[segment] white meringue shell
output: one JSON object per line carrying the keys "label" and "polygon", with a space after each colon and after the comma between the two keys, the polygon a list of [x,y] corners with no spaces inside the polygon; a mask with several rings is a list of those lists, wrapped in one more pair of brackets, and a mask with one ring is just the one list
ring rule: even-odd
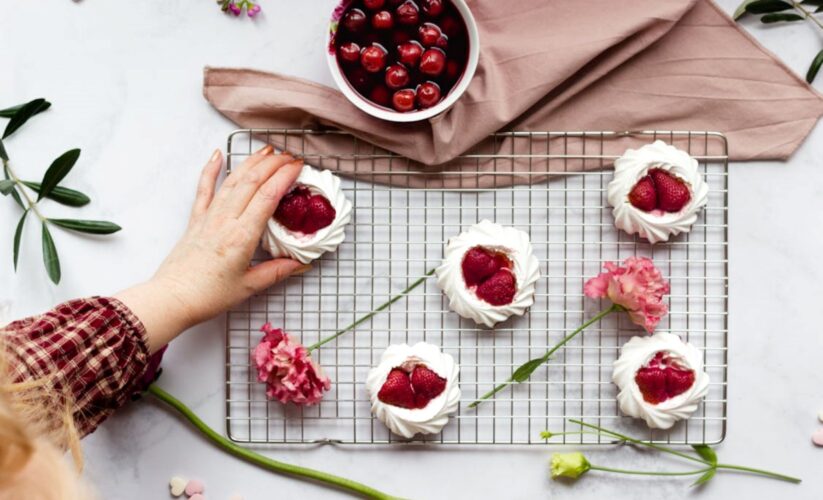
{"label": "white meringue shell", "polygon": [[[515,315],[523,315],[534,302],[535,284],[540,275],[538,259],[534,256],[528,233],[515,228],[502,226],[484,219],[457,236],[449,239],[445,250],[444,261],[436,270],[438,285],[450,300],[450,308],[461,316],[490,327]],[[471,248],[481,246],[505,252],[513,263],[513,270],[517,284],[517,291],[511,304],[499,306],[490,304],[480,299],[466,286],[462,271],[462,259]]]}
{"label": "white meringue shell", "polygon": [[[461,393],[458,382],[459,368],[451,355],[442,352],[437,345],[420,342],[412,346],[401,344],[389,346],[383,354],[380,363],[369,372],[365,386],[371,402],[371,412],[394,433],[409,438],[419,434],[434,434],[440,432],[448,422],[449,415],[457,411]],[[446,380],[446,388],[439,396],[431,400],[424,409],[408,409],[384,403],[378,399],[378,394],[392,369],[403,364],[410,360],[422,363]]]}
{"label": "white meringue shell", "polygon": [[[622,347],[620,357],[614,362],[613,381],[620,389],[617,398],[620,409],[626,415],[637,418],[642,418],[650,428],[661,429],[670,429],[677,421],[689,418],[696,410],[699,404],[707,393],[710,380],[708,375],[704,370],[702,352],[690,343],[685,343],[676,335],[668,333],[657,333],[651,336],[633,337]],[[646,402],[635,381],[636,372],[652,359],[656,353],[661,351],[666,352],[694,371],[695,379],[691,387],[685,392],[658,404]]]}
{"label": "white meringue shell", "polygon": [[[614,162],[615,170],[614,177],[607,186],[607,199],[613,210],[616,227],[630,234],[637,234],[652,243],[668,240],[670,236],[689,232],[696,220],[700,211],[707,203],[709,190],[698,168],[698,162],[687,153],[661,141],[661,139],[635,150],[630,148]],[[691,191],[691,200],[677,213],[652,213],[643,211],[633,206],[628,200],[628,196],[634,186],[652,168],[660,168],[670,172],[687,183]]]}
{"label": "white meringue shell", "polygon": [[323,253],[334,251],[345,240],[345,227],[351,220],[352,205],[342,192],[340,179],[327,170],[320,171],[305,164],[295,184],[307,186],[311,192],[321,194],[328,199],[336,212],[334,221],[328,226],[309,236],[294,233],[283,226],[271,216],[267,222],[267,231],[263,234],[262,247],[275,258],[284,257],[292,258],[306,264],[320,257]]}

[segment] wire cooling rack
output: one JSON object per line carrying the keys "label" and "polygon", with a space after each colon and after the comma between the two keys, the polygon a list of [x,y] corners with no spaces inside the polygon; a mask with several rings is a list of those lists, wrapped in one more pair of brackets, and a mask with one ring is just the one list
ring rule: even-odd
{"label": "wire cooling rack", "polygon": [[[727,394],[727,143],[723,134],[708,132],[500,132],[438,173],[420,171],[408,161],[339,131],[287,130],[237,130],[228,137],[228,169],[266,142],[305,158],[306,163],[345,171],[343,187],[355,207],[345,240],[336,253],[324,255],[310,272],[275,286],[231,311],[227,319],[226,376],[227,435],[236,442],[292,444],[308,443],[377,444],[404,442],[372,417],[364,385],[367,374],[389,344],[425,341],[439,345],[459,362],[462,399],[459,410],[440,434],[412,440],[423,443],[512,445],[546,443],[538,436],[544,428],[556,432],[577,430],[569,418],[628,431],[651,440],[675,444],[718,443],[725,437]],[[305,408],[268,401],[250,363],[250,352],[260,339],[259,327],[268,320],[309,345],[364,316],[440,263],[446,240],[484,218],[528,231],[541,269],[535,303],[527,315],[500,324],[493,330],[482,328],[452,312],[433,278],[368,322],[315,352],[314,357],[334,383],[318,406]],[[651,256],[671,282],[670,312],[657,329],[678,334],[702,350],[711,381],[707,397],[692,418],[668,431],[649,431],[642,423],[620,415],[610,369],[623,343],[641,332],[621,315],[612,315],[575,338],[526,381],[472,410],[466,405],[510,375],[514,367],[544,352],[606,305],[582,296],[583,281],[599,272],[604,261],[620,260],[633,255]],[[637,146],[659,138],[691,153],[699,162],[710,189],[708,204],[690,233],[653,246],[615,229],[605,194],[613,161],[628,145]],[[577,434],[551,440],[558,443],[601,443],[601,437]],[[317,154],[314,144],[320,138],[341,145],[339,154]]]}

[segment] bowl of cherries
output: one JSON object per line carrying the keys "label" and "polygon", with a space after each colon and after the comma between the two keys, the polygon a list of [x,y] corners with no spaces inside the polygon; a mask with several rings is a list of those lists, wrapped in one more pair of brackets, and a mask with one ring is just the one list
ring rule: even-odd
{"label": "bowl of cherries", "polygon": [[327,42],[329,67],[339,89],[358,108],[375,117],[396,122],[413,122],[433,117],[448,109],[465,91],[476,70],[479,53],[479,36],[475,21],[464,0],[343,0],[333,13]]}

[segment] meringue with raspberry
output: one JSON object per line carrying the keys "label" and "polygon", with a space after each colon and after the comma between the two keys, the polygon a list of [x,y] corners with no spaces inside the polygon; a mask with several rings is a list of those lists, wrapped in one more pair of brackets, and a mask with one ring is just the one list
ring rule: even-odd
{"label": "meringue with raspberry", "polygon": [[380,363],[369,372],[365,386],[371,402],[371,412],[394,433],[410,439],[417,434],[436,434],[448,423],[449,415],[456,412],[461,394],[458,382],[459,368],[451,355],[444,353],[435,345],[420,342],[412,346],[401,344],[389,346],[383,354]]}
{"label": "meringue with raspberry", "polygon": [[630,234],[637,234],[652,243],[668,240],[670,236],[689,232],[699,213],[707,203],[709,190],[698,167],[698,162],[687,153],[661,141],[657,140],[636,150],[630,148],[614,162],[615,171],[614,177],[607,187],[607,199],[613,210],[616,227]]}
{"label": "meringue with raspberry", "polygon": [[335,250],[345,240],[345,227],[351,219],[352,203],[343,195],[340,179],[327,170],[317,170],[305,164],[293,188],[284,196],[273,216],[269,219],[262,243],[263,248],[274,257],[288,257],[306,264],[320,257],[323,253]]}
{"label": "meringue with raspberry", "polygon": [[657,333],[647,337],[633,337],[622,347],[620,357],[615,361],[612,379],[619,389],[617,400],[621,411],[628,416],[643,419],[651,429],[670,429],[677,421],[689,418],[708,392],[709,376],[704,370],[703,355],[699,349],[670,333]]}
{"label": "meringue with raspberry", "polygon": [[534,302],[535,284],[540,275],[538,259],[534,256],[528,233],[512,227],[506,227],[484,220],[449,240],[445,250],[444,262],[436,269],[437,284],[449,299],[451,309],[464,318],[472,319],[477,323],[490,327],[515,315],[523,315]]}

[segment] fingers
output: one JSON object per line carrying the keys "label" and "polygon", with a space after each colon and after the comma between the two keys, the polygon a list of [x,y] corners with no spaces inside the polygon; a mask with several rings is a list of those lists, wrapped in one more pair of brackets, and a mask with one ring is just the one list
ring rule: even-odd
{"label": "fingers", "polygon": [[223,193],[223,188],[215,199],[214,208],[224,215],[231,217],[239,217],[244,211],[255,194],[264,183],[280,168],[294,159],[288,155],[269,155],[258,163],[241,172],[238,172],[234,185]]}
{"label": "fingers", "polygon": [[207,210],[213,199],[217,180],[222,164],[222,152],[217,148],[203,169],[199,179],[195,199],[193,205],[190,219],[193,220],[203,215]]}
{"label": "fingers", "polygon": [[279,258],[266,261],[250,268],[247,272],[244,280],[247,286],[251,288],[257,293],[266,289],[278,282],[290,276],[301,274],[311,269],[311,266],[302,264],[298,261],[284,258]]}
{"label": "fingers", "polygon": [[296,181],[304,165],[300,159],[289,163],[278,169],[274,175],[261,185],[254,195],[243,213],[239,218],[240,222],[249,227],[255,233],[262,233],[267,221],[273,214],[282,198]]}

